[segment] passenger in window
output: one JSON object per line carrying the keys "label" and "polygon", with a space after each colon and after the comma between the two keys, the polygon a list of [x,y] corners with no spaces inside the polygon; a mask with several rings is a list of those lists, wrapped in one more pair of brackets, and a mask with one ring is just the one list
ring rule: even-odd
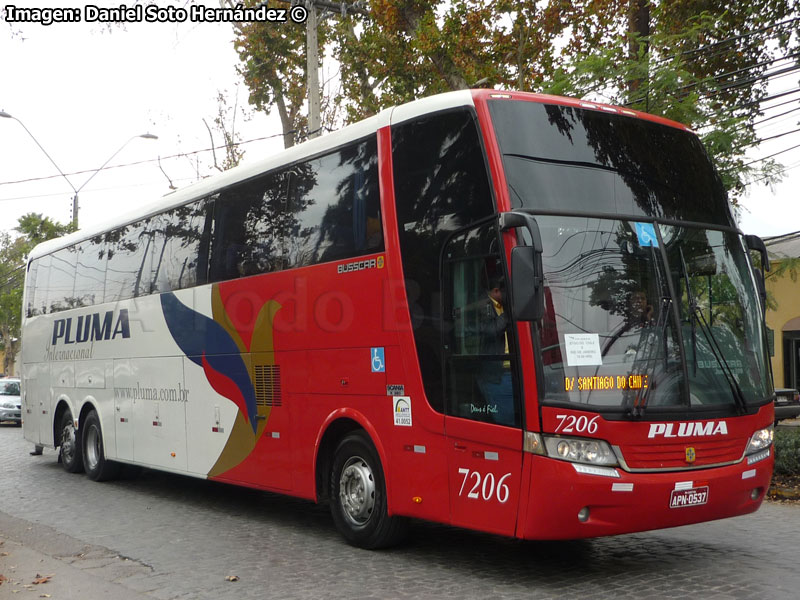
{"label": "passenger in window", "polygon": [[477,379],[479,388],[486,403],[486,410],[495,423],[510,425],[514,424],[514,408],[513,389],[509,356],[509,344],[508,333],[509,325],[508,314],[505,309],[505,283],[503,277],[494,277],[489,280],[487,295],[480,312],[480,354],[506,358],[504,360],[486,357],[481,363],[480,372]]}
{"label": "passenger in window", "polygon": [[376,249],[382,246],[383,242],[381,220],[379,215],[375,217],[368,216],[366,220],[366,249],[369,250]]}
{"label": "passenger in window", "polygon": [[646,293],[642,290],[637,290],[630,293],[628,304],[627,322],[632,326],[648,326],[653,324],[653,318],[654,310],[652,305],[648,303]]}

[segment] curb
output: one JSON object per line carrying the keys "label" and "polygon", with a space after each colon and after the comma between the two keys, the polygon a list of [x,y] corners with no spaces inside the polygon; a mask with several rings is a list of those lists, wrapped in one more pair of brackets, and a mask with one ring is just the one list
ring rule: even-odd
{"label": "curb", "polygon": [[800,491],[791,488],[771,487],[770,488],[767,493],[768,498],[775,500],[800,500]]}

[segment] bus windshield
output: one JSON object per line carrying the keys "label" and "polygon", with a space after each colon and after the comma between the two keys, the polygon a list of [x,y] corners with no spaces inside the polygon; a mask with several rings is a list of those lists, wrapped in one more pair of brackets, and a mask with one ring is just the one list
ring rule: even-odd
{"label": "bus windshield", "polygon": [[762,311],[742,239],[736,232],[723,187],[696,135],[679,128],[606,111],[520,101],[494,100],[489,103],[513,207],[534,213],[542,235],[545,315],[538,329],[543,380],[541,401],[636,414],[660,412],[739,411],[764,403],[770,394],[765,341],[760,326]]}
{"label": "bus windshield", "polygon": [[637,410],[679,408],[699,409],[762,403],[768,394],[765,350],[759,327],[760,308],[740,238],[734,233],[706,229],[610,219],[537,216],[542,235],[545,282],[545,316],[539,330],[545,386],[545,402],[566,402]]}
{"label": "bus windshield", "polygon": [[725,191],[697,137],[690,132],[645,120],[601,111],[520,101],[495,100],[488,102],[502,158],[513,208],[526,208],[542,212],[601,213],[668,219],[735,227],[728,206]]}

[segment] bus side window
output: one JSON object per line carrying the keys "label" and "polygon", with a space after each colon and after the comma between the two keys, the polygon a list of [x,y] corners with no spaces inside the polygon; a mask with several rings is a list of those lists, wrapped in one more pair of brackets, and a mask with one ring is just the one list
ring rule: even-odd
{"label": "bus side window", "polygon": [[188,205],[177,207],[155,218],[153,228],[153,252],[150,279],[152,283],[152,291],[156,293],[182,289],[205,283],[207,270],[208,225],[205,199]]}
{"label": "bus side window", "polygon": [[52,255],[47,300],[48,312],[57,312],[77,306],[74,291],[77,254],[77,247],[71,246],[57,251]]}
{"label": "bus side window", "polygon": [[111,302],[120,301],[149,293],[149,278],[152,242],[152,236],[149,231],[152,219],[148,218],[138,222],[127,225],[107,233],[105,237],[108,255],[105,283],[105,302]]}
{"label": "bus side window", "polygon": [[213,282],[234,279],[271,270],[268,258],[272,253],[271,248],[273,238],[272,229],[276,226],[274,208],[266,199],[279,195],[272,185],[274,175],[267,175],[246,183],[236,185],[220,193],[213,204],[214,228],[210,251],[209,281]]}
{"label": "bus side window", "polygon": [[106,252],[103,237],[98,235],[90,240],[86,240],[80,243],[77,260],[74,293],[76,301],[76,306],[89,306],[102,303],[104,298],[104,292],[106,268]]}
{"label": "bus side window", "polygon": [[35,308],[34,297],[34,291],[38,268],[40,259],[34,259],[29,265],[26,279],[25,292],[26,303],[25,312],[25,316],[29,318],[38,314]]}
{"label": "bus side window", "polygon": [[49,277],[51,260],[51,256],[48,255],[38,259],[38,266],[36,276],[36,281],[33,292],[33,310],[34,314],[45,314],[48,312],[47,297],[47,293],[49,282]]}
{"label": "bus side window", "polygon": [[278,233],[283,255],[289,267],[298,267],[356,257],[371,252],[383,251],[383,242],[378,181],[376,138],[371,138],[351,144],[333,153],[292,166],[287,173],[289,177],[288,196],[280,216],[281,227]]}

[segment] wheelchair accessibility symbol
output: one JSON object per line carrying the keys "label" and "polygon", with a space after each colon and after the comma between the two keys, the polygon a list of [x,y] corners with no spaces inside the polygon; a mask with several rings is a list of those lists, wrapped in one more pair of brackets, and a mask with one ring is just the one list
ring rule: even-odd
{"label": "wheelchair accessibility symbol", "polygon": [[372,347],[370,353],[371,351],[371,370],[373,373],[378,372],[385,372],[385,356],[383,347]]}
{"label": "wheelchair accessibility symbol", "polygon": [[634,222],[635,228],[640,247],[659,247],[658,240],[654,225],[650,223]]}

